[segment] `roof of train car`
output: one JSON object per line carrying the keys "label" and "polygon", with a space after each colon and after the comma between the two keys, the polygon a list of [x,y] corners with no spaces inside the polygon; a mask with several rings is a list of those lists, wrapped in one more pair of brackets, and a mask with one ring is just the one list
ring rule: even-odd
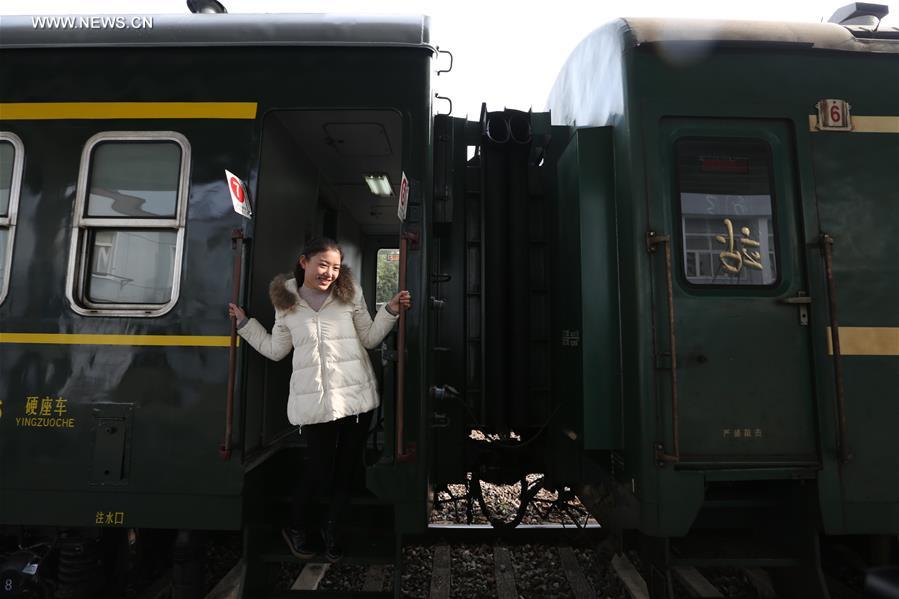
{"label": "roof of train car", "polygon": [[657,43],[687,42],[778,44],[794,44],[811,48],[847,51],[899,53],[899,29],[892,27],[879,29],[857,26],[845,26],[832,23],[783,22],[771,21],[741,21],[635,18],[626,18],[621,20],[625,29],[629,32],[634,46]]}
{"label": "roof of train car", "polygon": [[[0,48],[84,47],[213,46],[345,46],[418,47],[433,49],[430,43],[430,18],[422,15],[363,16],[332,14],[185,14],[181,15],[73,15],[55,17],[19,16],[0,16]],[[132,18],[152,20],[152,27],[141,21],[132,27]],[[114,21],[118,16],[122,21]]]}
{"label": "roof of train car", "polygon": [[[609,22],[586,36],[572,52],[559,72],[547,99],[546,109],[552,112],[554,124],[575,124],[579,126],[598,126],[608,124],[623,114],[625,101],[622,76],[623,54],[630,48],[645,46],[650,48],[685,43],[716,47],[743,47],[753,49],[773,48],[783,52],[851,52],[859,56],[876,54],[894,58],[899,52],[899,30],[890,27],[873,32],[870,27],[846,26],[830,23],[813,23],[624,18]],[[594,89],[603,89],[603,94],[595,94]]]}

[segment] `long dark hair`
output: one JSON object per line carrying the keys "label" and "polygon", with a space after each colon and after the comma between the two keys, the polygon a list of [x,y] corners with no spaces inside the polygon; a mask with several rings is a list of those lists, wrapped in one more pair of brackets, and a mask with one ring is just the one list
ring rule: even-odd
{"label": "long dark hair", "polygon": [[[342,264],[337,279],[332,283],[331,287],[336,298],[342,302],[349,303],[353,301],[355,292],[349,268]],[[317,254],[331,250],[337,251],[342,263],[343,253],[341,248],[335,240],[325,237],[318,237],[308,240],[302,251],[301,255],[306,257],[307,261],[311,260]],[[297,260],[294,271],[294,275],[298,289],[303,285],[305,278],[305,272]]]}

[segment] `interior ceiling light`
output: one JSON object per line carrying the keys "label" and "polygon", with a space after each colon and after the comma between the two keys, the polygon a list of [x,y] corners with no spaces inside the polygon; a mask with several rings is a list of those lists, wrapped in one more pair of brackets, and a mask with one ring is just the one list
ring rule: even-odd
{"label": "interior ceiling light", "polygon": [[364,179],[370,190],[375,196],[382,197],[389,197],[393,195],[392,187],[387,174],[381,173],[365,174]]}

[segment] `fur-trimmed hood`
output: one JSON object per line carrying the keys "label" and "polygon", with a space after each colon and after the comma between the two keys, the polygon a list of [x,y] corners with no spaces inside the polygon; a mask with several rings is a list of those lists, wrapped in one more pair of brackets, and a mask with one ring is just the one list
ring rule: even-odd
{"label": "fur-trimmed hood", "polygon": [[[296,281],[291,273],[283,273],[276,276],[269,285],[269,293],[272,304],[278,311],[291,311],[299,303],[298,286],[303,283]],[[356,294],[350,267],[342,264],[338,278],[331,284],[331,292],[337,300],[343,303],[352,303]],[[292,281],[296,282],[292,286],[287,284]]]}
{"label": "fur-trimmed hood", "polygon": [[[298,308],[302,302],[296,291],[296,280],[289,274],[276,277],[271,286],[271,299],[276,309],[275,321],[270,334],[257,319],[251,318],[237,332],[248,344],[265,357],[277,362],[292,353],[292,371],[288,388],[287,414],[289,422],[298,426],[326,422],[371,411],[379,405],[378,384],[367,351],[376,348],[393,327],[399,317],[388,313],[386,306],[379,308],[373,320],[368,311],[361,290],[355,287],[345,268],[332,286],[334,297],[323,303],[317,312]],[[349,303],[339,300],[341,289],[354,291]]]}

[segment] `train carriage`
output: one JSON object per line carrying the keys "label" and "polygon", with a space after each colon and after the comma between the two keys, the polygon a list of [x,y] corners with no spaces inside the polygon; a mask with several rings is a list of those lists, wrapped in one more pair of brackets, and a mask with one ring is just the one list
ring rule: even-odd
{"label": "train carriage", "polygon": [[[267,488],[287,488],[299,464],[284,456],[304,443],[284,417],[289,365],[269,362],[241,346],[229,371],[229,323],[225,309],[237,283],[240,301],[269,328],[274,317],[267,291],[273,276],[290,270],[307,238],[324,234],[342,240],[346,263],[359,275],[370,305],[375,302],[377,252],[400,249],[396,198],[370,192],[365,176],[412,181],[406,225],[419,233],[403,258],[408,289],[422,295],[427,234],[421,192],[430,179],[431,61],[427,18],[335,18],[313,15],[270,16],[187,15],[152,17],[150,26],[126,32],[73,27],[35,28],[30,18],[3,18],[0,122],[4,185],[2,236],[3,299],[0,308],[0,379],[3,383],[0,447],[0,519],[6,527],[48,526],[90,531],[97,528],[241,530],[246,518],[263,520],[272,501],[255,502],[256,480],[274,480]],[[422,461],[395,462],[394,362],[385,367],[380,439],[369,474],[385,505],[388,531],[395,514],[424,522]],[[422,306],[406,314],[406,391],[413,399],[405,413],[408,448],[417,446],[417,394],[423,385],[420,356]],[[254,216],[247,220],[233,211],[225,170],[245,180]],[[242,263],[235,284],[235,253]],[[229,381],[237,391],[229,405]]]}
{"label": "train carriage", "polygon": [[[896,165],[899,153],[898,33],[871,24],[801,24],[623,19],[595,31],[576,48],[556,80],[545,114],[530,114],[529,151],[516,160],[523,137],[515,111],[483,112],[479,124],[437,116],[434,216],[452,199],[452,226],[435,225],[432,241],[440,276],[452,274],[438,297],[465,298],[462,307],[440,313],[431,336],[449,350],[434,381],[447,381],[470,402],[462,408],[440,395],[437,412],[448,412],[450,424],[434,433],[434,482],[482,481],[507,484],[539,471],[549,489],[574,490],[606,527],[639,531],[652,596],[672,596],[674,566],[767,566],[784,596],[828,596],[820,564],[819,535],[852,535],[870,542],[869,554],[876,563],[894,559],[897,524],[896,383],[899,379],[899,282],[888,229],[873,225],[898,222]],[[494,442],[465,441],[472,422],[497,436]],[[441,168],[441,157],[456,154],[454,168]],[[477,147],[475,158],[465,162],[464,145]],[[521,436],[517,443],[502,443],[510,429]]]}
{"label": "train carriage", "polygon": [[[631,19],[610,23],[581,42],[560,74],[548,102],[555,121],[576,128],[559,170],[572,173],[559,192],[580,193],[580,230],[573,230],[571,255],[581,263],[573,275],[583,321],[568,319],[564,328],[587,328],[604,334],[582,350],[584,426],[594,428],[583,447],[608,451],[621,485],[619,505],[631,505],[629,524],[664,541],[655,550],[662,561],[674,559],[667,539],[726,523],[741,531],[718,550],[727,558],[750,558],[753,550],[740,541],[759,529],[791,530],[787,551],[815,561],[815,530],[830,534],[894,535],[899,529],[899,472],[895,440],[899,373],[899,272],[890,251],[889,223],[898,223],[899,180],[892,174],[899,159],[899,37],[893,29],[878,30],[871,18],[866,25],[699,22]],[[824,595],[820,576],[794,569],[787,575],[797,594]],[[608,272],[617,274],[620,328],[608,327],[606,316]],[[586,416],[590,410],[612,417],[622,428],[609,430]],[[714,555],[694,555],[680,546],[682,561],[713,563]],[[608,356],[606,372],[591,372],[590,364]],[[594,236],[614,238],[614,253]],[[621,387],[602,381],[613,376]]]}

